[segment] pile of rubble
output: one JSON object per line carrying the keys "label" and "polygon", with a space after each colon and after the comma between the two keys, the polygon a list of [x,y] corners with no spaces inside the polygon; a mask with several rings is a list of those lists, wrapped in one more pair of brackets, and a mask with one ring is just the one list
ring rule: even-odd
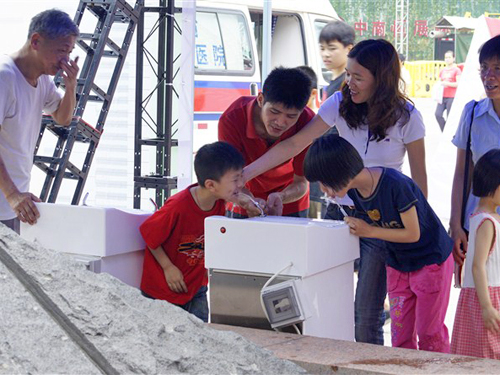
{"label": "pile of rubble", "polygon": [[[235,333],[214,330],[183,310],[166,302],[152,300],[142,297],[139,291],[106,274],[97,274],[87,271],[84,264],[76,261],[69,256],[48,250],[24,240],[0,223],[0,251],[4,251],[21,267],[46,295],[103,357],[115,373],[175,374],[305,374],[304,370],[291,362],[278,359],[268,351],[253,344]],[[51,373],[97,374],[102,372],[96,364],[52,317],[4,264],[0,261],[0,374]]]}

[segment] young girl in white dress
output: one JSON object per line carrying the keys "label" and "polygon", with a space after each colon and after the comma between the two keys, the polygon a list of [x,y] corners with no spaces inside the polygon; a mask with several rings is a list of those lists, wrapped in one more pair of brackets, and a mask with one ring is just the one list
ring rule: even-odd
{"label": "young girl in white dress", "polygon": [[454,354],[500,359],[500,217],[496,212],[500,204],[500,149],[492,149],[481,157],[474,168],[473,179],[473,194],[480,198],[478,206],[474,214],[470,218],[470,234],[467,258],[464,271],[464,279],[457,308],[452,336],[451,351]]}

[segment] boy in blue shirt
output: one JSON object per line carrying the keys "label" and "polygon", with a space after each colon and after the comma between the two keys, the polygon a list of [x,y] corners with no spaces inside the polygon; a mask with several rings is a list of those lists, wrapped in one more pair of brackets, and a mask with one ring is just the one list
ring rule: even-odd
{"label": "boy in blue shirt", "polygon": [[346,217],[345,222],[349,225],[351,233],[363,237],[378,239],[384,241],[386,252],[387,283],[391,309],[391,334],[393,347],[416,348],[418,334],[418,348],[431,351],[449,352],[449,335],[444,320],[448,304],[453,268],[453,260],[450,256],[453,244],[441,223],[416,184],[408,177],[393,169],[381,167],[364,168],[362,159],[354,147],[347,140],[335,135],[327,135],[316,140],[310,148],[306,156],[304,167],[306,178],[310,181],[319,181],[322,191],[332,197],[342,197],[348,194],[355,204],[356,212],[355,217]]}

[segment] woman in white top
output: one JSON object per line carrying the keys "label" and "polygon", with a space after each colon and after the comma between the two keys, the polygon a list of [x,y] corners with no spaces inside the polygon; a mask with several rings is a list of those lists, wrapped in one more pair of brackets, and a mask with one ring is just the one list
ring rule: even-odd
{"label": "woman in white top", "polygon": [[[405,153],[408,152],[412,177],[426,196],[427,194],[427,182],[425,162],[425,147],[424,143],[425,129],[421,115],[400,89],[400,66],[397,52],[389,42],[380,39],[362,41],[355,45],[348,55],[346,71],[346,81],[341,90],[326,100],[313,120],[294,136],[278,144],[256,161],[245,168],[245,178],[248,180],[298,154],[314,140],[335,125],[341,136],[348,140],[358,151],[367,167],[380,166],[395,168],[401,171]],[[383,345],[383,325],[385,321],[383,306],[386,293],[385,259],[383,242],[369,239],[360,239],[360,262],[355,304],[355,331],[356,341]],[[342,219],[334,206],[330,205],[327,218]]]}

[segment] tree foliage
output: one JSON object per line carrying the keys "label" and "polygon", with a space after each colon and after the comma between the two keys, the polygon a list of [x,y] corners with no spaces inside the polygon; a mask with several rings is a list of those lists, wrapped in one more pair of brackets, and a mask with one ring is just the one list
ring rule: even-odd
{"label": "tree foliage", "polygon": [[[470,12],[472,17],[478,17],[486,12],[492,13],[500,12],[499,0],[409,0],[409,33],[408,60],[429,60],[433,59],[434,40],[428,37],[415,34],[415,21],[427,21],[429,31],[434,29],[435,23],[444,16],[463,16]],[[339,16],[354,27],[356,22],[366,22],[368,30],[361,36],[360,31],[356,31],[356,37],[357,41],[365,39],[381,37],[372,34],[373,23],[378,21],[385,22],[385,39],[394,42],[394,32],[390,29],[396,18],[396,0],[330,0]]]}

